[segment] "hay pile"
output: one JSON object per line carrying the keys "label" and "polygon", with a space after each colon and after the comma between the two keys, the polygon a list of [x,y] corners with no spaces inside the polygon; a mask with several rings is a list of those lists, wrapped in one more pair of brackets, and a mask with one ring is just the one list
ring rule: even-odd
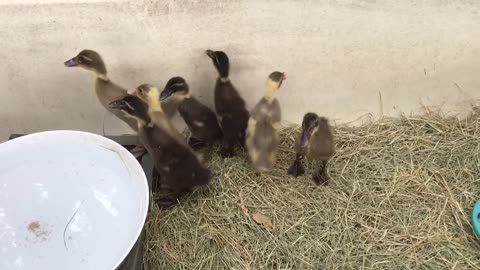
{"label": "hay pile", "polygon": [[[184,198],[174,210],[159,211],[155,206],[148,219],[145,262],[146,269],[480,269],[480,241],[475,237],[470,224],[471,208],[480,195],[480,111],[476,110],[465,120],[430,115],[419,117],[387,118],[358,128],[336,127],[337,152],[331,163],[330,171],[331,181],[327,187],[316,187],[308,175],[296,179],[286,175],[286,171],[294,157],[292,146],[296,131],[288,128],[282,132],[282,143],[279,160],[275,170],[267,175],[256,176],[244,156],[223,161],[217,154],[213,156],[209,167],[216,173],[211,185]],[[259,211],[270,218],[275,228],[269,232],[264,226],[256,224],[251,216]]]}

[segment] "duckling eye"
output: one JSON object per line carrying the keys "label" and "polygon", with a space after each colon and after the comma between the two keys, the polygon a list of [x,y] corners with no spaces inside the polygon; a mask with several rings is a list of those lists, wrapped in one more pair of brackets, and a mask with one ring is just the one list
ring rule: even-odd
{"label": "duckling eye", "polygon": [[129,109],[133,112],[135,111],[135,108],[131,106],[128,102],[125,103]]}
{"label": "duckling eye", "polygon": [[215,54],[213,58],[214,62],[218,65],[220,65],[220,62],[216,54]]}
{"label": "duckling eye", "polygon": [[174,90],[179,89],[183,86],[184,86],[184,83],[182,82],[177,82],[170,86],[170,89]]}

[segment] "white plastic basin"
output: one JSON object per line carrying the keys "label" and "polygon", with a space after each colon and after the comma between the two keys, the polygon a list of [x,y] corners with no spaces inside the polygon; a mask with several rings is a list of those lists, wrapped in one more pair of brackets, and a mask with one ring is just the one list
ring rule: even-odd
{"label": "white plastic basin", "polygon": [[133,246],[139,236],[144,224],[148,207],[148,184],[142,167],[130,153],[120,145],[106,138],[94,134],[76,131],[48,131],[25,136],[0,144],[0,269],[73,270],[113,270],[121,263]]}

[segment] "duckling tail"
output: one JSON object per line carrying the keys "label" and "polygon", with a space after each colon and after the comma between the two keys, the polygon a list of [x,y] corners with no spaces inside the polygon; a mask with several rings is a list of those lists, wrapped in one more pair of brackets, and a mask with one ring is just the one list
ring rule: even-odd
{"label": "duckling tail", "polygon": [[273,167],[273,164],[267,159],[261,158],[263,159],[259,159],[259,160],[255,166],[255,167],[257,171],[262,173],[270,171]]}

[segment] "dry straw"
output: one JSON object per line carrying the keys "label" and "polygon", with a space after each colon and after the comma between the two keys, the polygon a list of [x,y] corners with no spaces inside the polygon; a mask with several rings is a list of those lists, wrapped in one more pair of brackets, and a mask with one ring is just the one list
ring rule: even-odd
{"label": "dry straw", "polygon": [[[287,176],[286,171],[294,156],[292,146],[298,130],[286,129],[282,131],[282,142],[278,164],[270,174],[256,175],[246,160],[245,155],[224,161],[215,153],[208,164],[215,174],[210,186],[183,198],[175,209],[160,212],[154,205],[147,222],[147,237],[144,263],[147,269],[407,269],[480,269],[480,241],[475,237],[470,224],[471,207],[480,196],[480,110],[474,109],[470,117],[462,120],[431,114],[412,117],[386,118],[358,127],[339,126],[334,128],[337,144],[337,153],[331,162],[330,173],[332,180],[328,186],[316,187],[308,175],[297,178]],[[257,211],[269,217],[274,225],[270,232],[251,218]]]}

